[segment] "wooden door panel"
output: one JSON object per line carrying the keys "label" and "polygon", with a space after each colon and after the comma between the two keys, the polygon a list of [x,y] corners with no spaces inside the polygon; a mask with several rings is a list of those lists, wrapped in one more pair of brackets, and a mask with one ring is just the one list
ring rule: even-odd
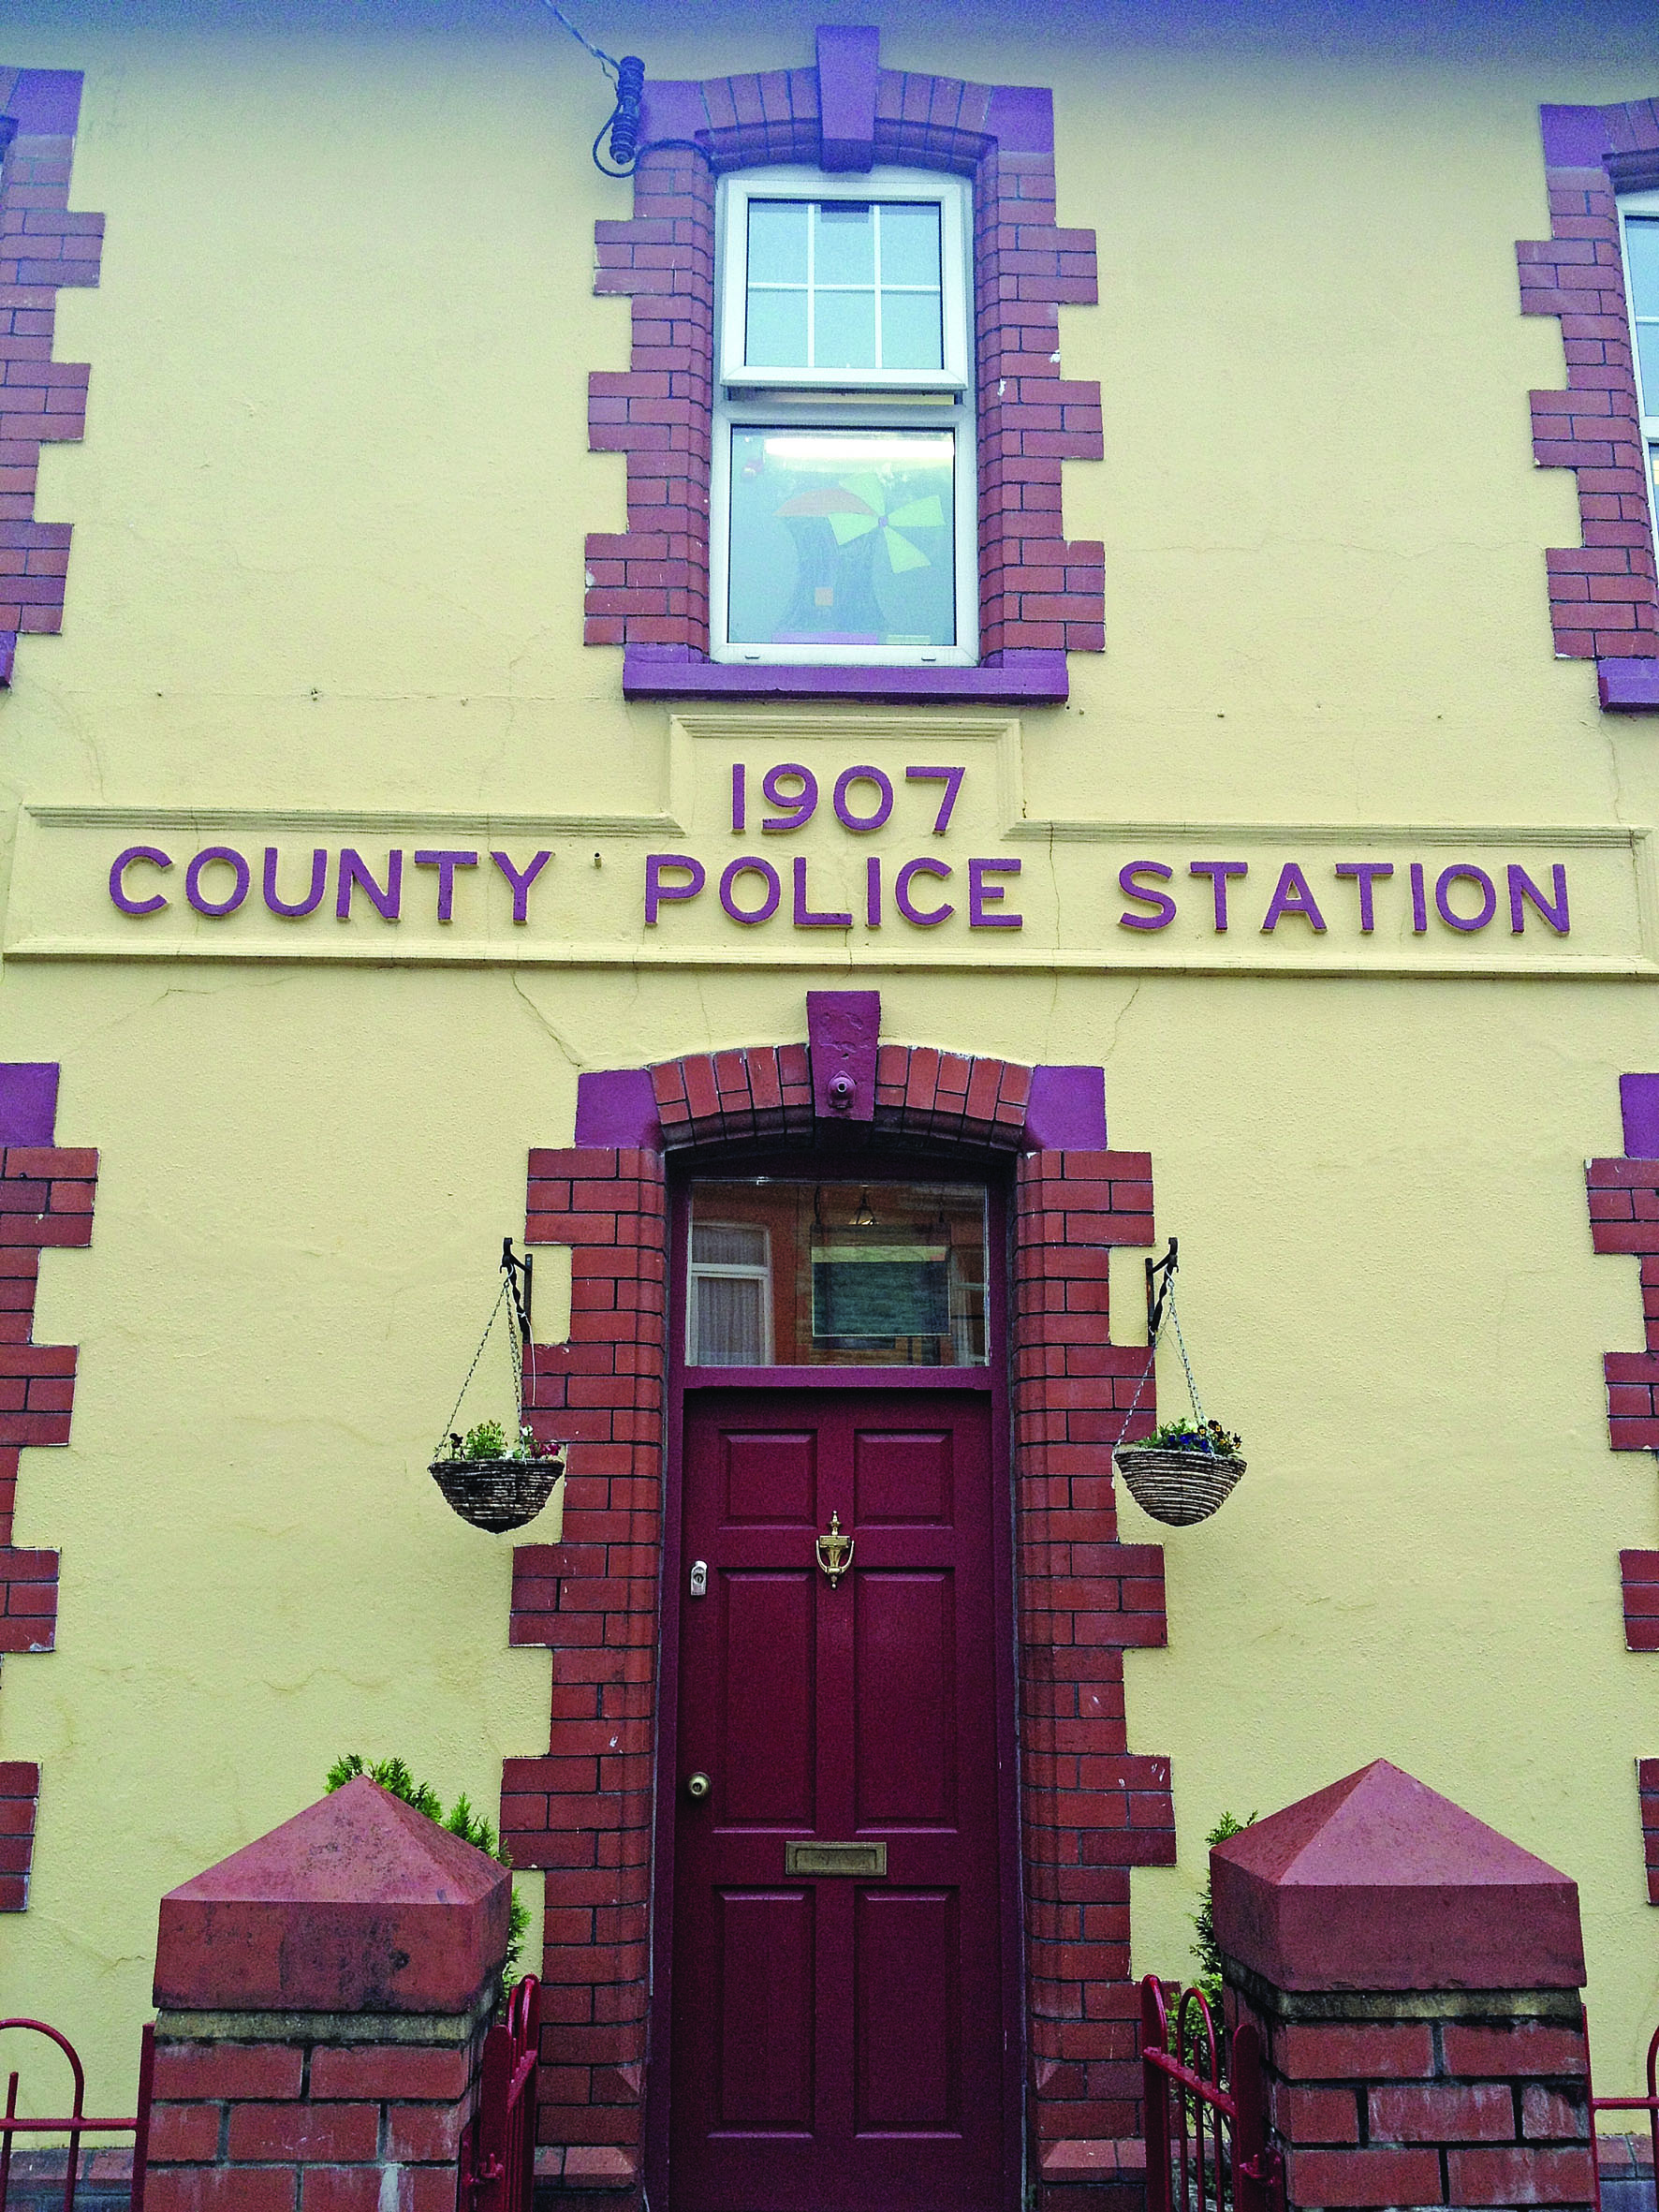
{"label": "wooden door panel", "polygon": [[[687,1397],[682,1553],[707,1565],[707,1596],[682,1600],[675,1797],[669,2212],[993,2212],[1002,2198],[1003,2048],[990,1405],[984,1393],[707,1389]],[[884,1845],[886,1879],[788,1875],[785,1852],[792,1840]],[[819,1570],[814,1544],[835,1512],[856,1550],[836,1588]],[[712,1777],[708,1797],[690,1800],[683,1780],[697,1769]]]}
{"label": "wooden door panel", "polygon": [[962,2013],[958,1895],[955,1889],[910,1892],[873,1888],[860,1891],[856,1901],[856,2038],[858,2078],[856,2128],[859,2135],[959,2134],[961,2131],[961,2072],[958,2030]]}
{"label": "wooden door panel", "polygon": [[771,1433],[762,1430],[750,1434],[728,1434],[722,1438],[726,1523],[815,1525],[816,1438],[810,1432]]}
{"label": "wooden door panel", "polygon": [[955,1825],[958,1806],[956,1740],[957,1667],[954,1577],[945,1572],[900,1573],[871,1571],[861,1581],[855,1631],[856,1692],[854,1750],[857,1832],[889,1827]]}
{"label": "wooden door panel", "polygon": [[859,1525],[948,1525],[952,1511],[952,1437],[950,1432],[895,1431],[859,1426],[855,1438],[855,1507]]}
{"label": "wooden door panel", "polygon": [[719,1895],[718,1988],[713,1994],[719,2020],[718,2080],[713,2133],[809,2136],[814,2122],[815,1894],[806,1889],[753,1893],[727,1891]]}
{"label": "wooden door panel", "polygon": [[[816,1774],[816,1664],[814,1589],[806,1572],[784,1573],[718,1572],[712,1600],[724,1615],[722,1701],[725,1712],[713,1761],[714,1812],[723,1828],[763,1827],[812,1833],[815,1821]],[[761,1684],[765,1686],[766,1724],[757,1727],[755,1702]]]}

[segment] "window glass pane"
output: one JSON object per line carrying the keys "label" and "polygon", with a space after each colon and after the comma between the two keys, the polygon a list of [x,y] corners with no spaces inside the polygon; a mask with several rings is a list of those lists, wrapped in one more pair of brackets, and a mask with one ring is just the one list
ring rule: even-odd
{"label": "window glass pane", "polygon": [[699,1214],[727,1224],[746,1219],[769,1239],[774,1344],[761,1360],[727,1349],[712,1359],[703,1347],[736,1345],[741,1326],[724,1308],[719,1325],[704,1320],[710,1278],[697,1277],[697,1341],[693,1364],[811,1365],[978,1365],[987,1363],[986,1194],[982,1186],[903,1182],[870,1184],[758,1178],[693,1187],[694,1250]]}
{"label": "window glass pane", "polygon": [[732,643],[947,645],[955,641],[954,517],[955,437],[952,432],[734,427],[732,431],[729,560],[729,634]]}
{"label": "window glass pane", "polygon": [[696,1280],[696,1327],[691,1357],[696,1365],[771,1365],[770,1349],[764,1344],[762,1327],[764,1286],[758,1279],[700,1276]]}
{"label": "window glass pane", "polygon": [[942,366],[940,299],[938,293],[883,291],[881,303],[882,360],[883,368],[931,369]]}
{"label": "window glass pane", "polygon": [[815,324],[813,362],[817,368],[859,369],[875,367],[875,316],[874,292],[818,291],[815,293]]}
{"label": "window glass pane", "polygon": [[845,202],[825,202],[813,205],[815,225],[814,281],[819,285],[874,286],[874,225],[871,206]]}
{"label": "window glass pane", "polygon": [[805,285],[808,280],[808,204],[800,201],[752,199],[749,204],[747,280],[752,284],[771,283]]}
{"label": "window glass pane", "polygon": [[767,1262],[766,1231],[762,1229],[718,1223],[700,1223],[694,1227],[691,1252],[693,1264],[764,1268]]}
{"label": "window glass pane", "polygon": [[912,285],[938,289],[941,278],[940,212],[937,203],[884,203],[880,208],[881,277],[882,285]]}
{"label": "window glass pane", "polygon": [[760,367],[800,367],[809,366],[807,309],[808,294],[803,290],[751,290],[748,299],[746,359],[749,365]]}
{"label": "window glass pane", "polygon": [[1625,224],[1626,255],[1633,309],[1639,315],[1659,316],[1659,217],[1627,217]]}
{"label": "window glass pane", "polygon": [[1659,322],[1643,322],[1637,325],[1641,401],[1644,414],[1649,417],[1659,416]]}

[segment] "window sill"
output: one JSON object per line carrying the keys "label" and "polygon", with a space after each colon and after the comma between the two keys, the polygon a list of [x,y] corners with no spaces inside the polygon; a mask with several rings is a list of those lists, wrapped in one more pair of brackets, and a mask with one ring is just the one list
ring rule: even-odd
{"label": "window sill", "polygon": [[1599,700],[1604,710],[1617,712],[1659,712],[1659,658],[1629,657],[1602,657],[1597,664]]}
{"label": "window sill", "polygon": [[1066,656],[1061,649],[1008,652],[1001,665],[968,667],[862,667],[833,665],[717,663],[692,657],[683,649],[628,645],[624,654],[624,694],[631,699],[767,698],[787,697],[958,703],[978,701],[1064,702],[1068,696]]}

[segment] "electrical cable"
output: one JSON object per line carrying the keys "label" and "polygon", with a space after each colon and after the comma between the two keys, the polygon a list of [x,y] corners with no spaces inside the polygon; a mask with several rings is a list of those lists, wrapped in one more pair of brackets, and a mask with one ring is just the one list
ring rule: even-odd
{"label": "electrical cable", "polygon": [[[646,76],[644,60],[634,54],[617,59],[591,41],[555,0],[541,0],[546,8],[614,81],[617,90],[612,111],[596,134],[592,149],[593,163],[601,175],[620,181],[633,175],[646,152],[675,149],[692,152],[712,166],[710,151],[696,140],[671,138],[640,142],[639,136]],[[601,144],[605,144],[609,166],[600,156]]]}

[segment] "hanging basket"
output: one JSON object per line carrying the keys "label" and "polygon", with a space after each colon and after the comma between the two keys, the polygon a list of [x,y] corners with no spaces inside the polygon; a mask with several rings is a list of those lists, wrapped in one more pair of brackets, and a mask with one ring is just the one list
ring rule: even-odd
{"label": "hanging basket", "polygon": [[1213,1515],[1246,1471],[1245,1459],[1200,1451],[1142,1445],[1121,1447],[1114,1452],[1114,1463],[1136,1502],[1152,1517],[1173,1527],[1190,1526]]}
{"label": "hanging basket", "polygon": [[544,1511],[565,1471],[565,1452],[557,1447],[546,1456],[534,1459],[488,1459],[439,1458],[431,1463],[430,1471],[451,1509],[468,1524],[497,1534],[521,1527]]}

